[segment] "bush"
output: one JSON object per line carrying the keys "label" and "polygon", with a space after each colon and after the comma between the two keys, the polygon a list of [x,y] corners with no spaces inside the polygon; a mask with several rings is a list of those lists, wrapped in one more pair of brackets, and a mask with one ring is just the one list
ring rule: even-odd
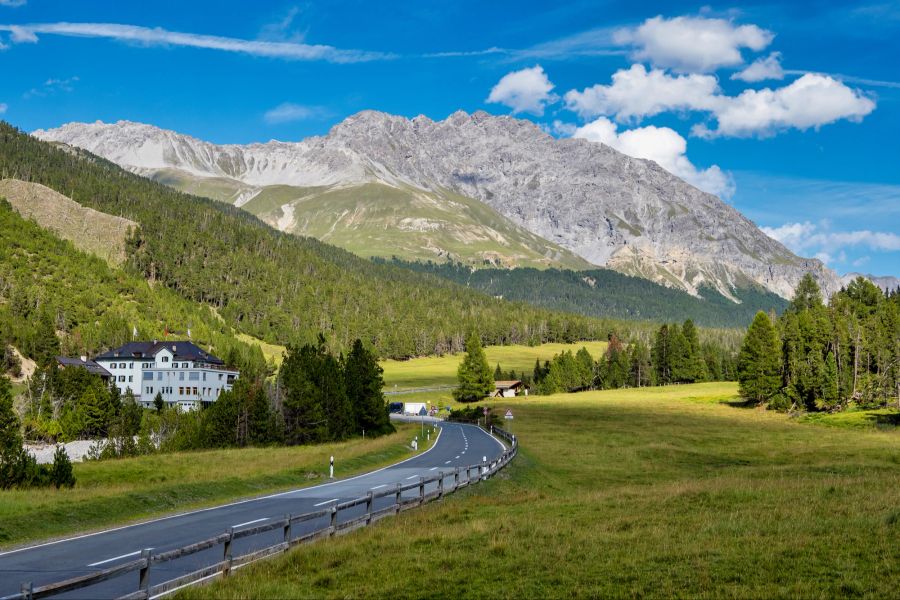
{"label": "bush", "polygon": [[72,464],[63,445],[58,445],[54,454],[54,460],[49,475],[50,482],[58,489],[62,487],[72,488],[75,484],[75,479]]}

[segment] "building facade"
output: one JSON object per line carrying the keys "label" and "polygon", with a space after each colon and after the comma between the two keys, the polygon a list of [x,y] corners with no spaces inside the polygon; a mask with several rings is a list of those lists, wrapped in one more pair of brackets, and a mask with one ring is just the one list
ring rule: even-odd
{"label": "building facade", "polygon": [[227,368],[222,360],[206,352],[191,342],[182,341],[148,342],[132,342],[95,357],[94,361],[110,373],[111,379],[123,395],[130,389],[140,405],[152,408],[156,395],[160,394],[167,405],[176,405],[185,410],[194,410],[217,400],[221,393],[232,389],[234,382],[239,376],[239,372]]}

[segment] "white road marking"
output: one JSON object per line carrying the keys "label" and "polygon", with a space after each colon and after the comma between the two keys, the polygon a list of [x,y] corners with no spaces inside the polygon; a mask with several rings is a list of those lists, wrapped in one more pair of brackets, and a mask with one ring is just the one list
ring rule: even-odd
{"label": "white road marking", "polygon": [[[101,561],[89,564],[88,567],[94,567],[121,559],[141,554],[142,550],[137,550],[137,551],[115,557]],[[147,549],[152,549],[151,547]]]}
{"label": "white road marking", "polygon": [[372,490],[379,489],[385,487],[387,487],[387,484],[383,484],[381,485],[375,486],[371,488]]}
{"label": "white road marking", "polygon": [[411,476],[406,478],[407,480],[414,479],[420,476],[416,475],[413,475]]}
{"label": "white road marking", "polygon": [[237,528],[257,523],[269,520],[269,518],[261,518],[259,519],[258,519],[231,526],[234,528]]}
{"label": "white road marking", "polygon": [[334,502],[335,502],[339,499],[335,498],[333,499],[332,499],[315,504],[313,505],[316,507],[317,507]]}
{"label": "white road marking", "polygon": [[439,467],[433,467],[429,469],[429,471],[433,471],[437,469]]}
{"label": "white road marking", "polygon": [[459,459],[460,457],[458,454],[455,458],[455,459]]}
{"label": "white road marking", "polygon": [[451,460],[448,460],[447,462],[446,460],[444,464],[450,464],[451,462]]}

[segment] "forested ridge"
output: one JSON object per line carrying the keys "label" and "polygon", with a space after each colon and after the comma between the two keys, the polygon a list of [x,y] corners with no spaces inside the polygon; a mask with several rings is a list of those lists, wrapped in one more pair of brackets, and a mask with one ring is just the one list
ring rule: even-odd
{"label": "forested ridge", "polygon": [[703,298],[696,298],[680,290],[666,287],[642,278],[629,276],[609,269],[595,269],[582,271],[524,268],[507,269],[487,268],[474,269],[461,263],[409,262],[395,259],[390,263],[420,272],[433,274],[477,290],[512,301],[526,302],[532,305],[586,315],[620,319],[661,321],[690,319],[702,327],[746,327],[758,310],[782,312],[789,302],[775,294],[758,288],[735,289],[735,295],[741,300],[740,304],[732,302],[711,288],[704,288],[701,292]]}
{"label": "forested ridge", "polygon": [[322,331],[329,349],[346,351],[357,336],[383,357],[408,357],[462,349],[465,333],[476,325],[486,344],[533,343],[605,337],[616,325],[610,321],[546,310],[519,303],[502,302],[435,276],[383,264],[376,264],[313,239],[280,233],[243,211],[221,203],[184,194],[125,171],[110,162],[78,150],[58,148],[35,139],[5,123],[0,123],[0,177],[41,183],[86,206],[141,223],[138,233],[130,240],[126,270],[177,292],[182,297],[212,306],[229,327],[271,342],[300,345],[314,342]]}

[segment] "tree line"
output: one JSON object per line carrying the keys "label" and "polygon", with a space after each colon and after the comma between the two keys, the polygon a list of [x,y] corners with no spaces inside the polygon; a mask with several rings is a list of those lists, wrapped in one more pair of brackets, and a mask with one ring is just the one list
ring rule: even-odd
{"label": "tree line", "polygon": [[477,268],[458,262],[411,262],[395,258],[389,263],[419,272],[432,274],[503,299],[594,317],[633,320],[665,321],[671,319],[681,320],[690,319],[699,325],[709,327],[747,327],[758,310],[782,311],[788,303],[779,296],[754,285],[734,291],[741,304],[733,302],[710,287],[700,288],[701,299],[682,291],[608,269],[577,271],[562,269],[536,269],[531,267],[507,269],[489,267]]}
{"label": "tree line", "polygon": [[741,395],[750,402],[764,404],[775,410],[794,411],[841,411],[853,406],[868,408],[887,406],[892,403],[900,407],[900,290],[885,292],[861,276],[830,297],[827,306],[814,279],[807,275],[801,281],[788,308],[780,318],[759,312],[748,329],[738,359],[738,373]]}

